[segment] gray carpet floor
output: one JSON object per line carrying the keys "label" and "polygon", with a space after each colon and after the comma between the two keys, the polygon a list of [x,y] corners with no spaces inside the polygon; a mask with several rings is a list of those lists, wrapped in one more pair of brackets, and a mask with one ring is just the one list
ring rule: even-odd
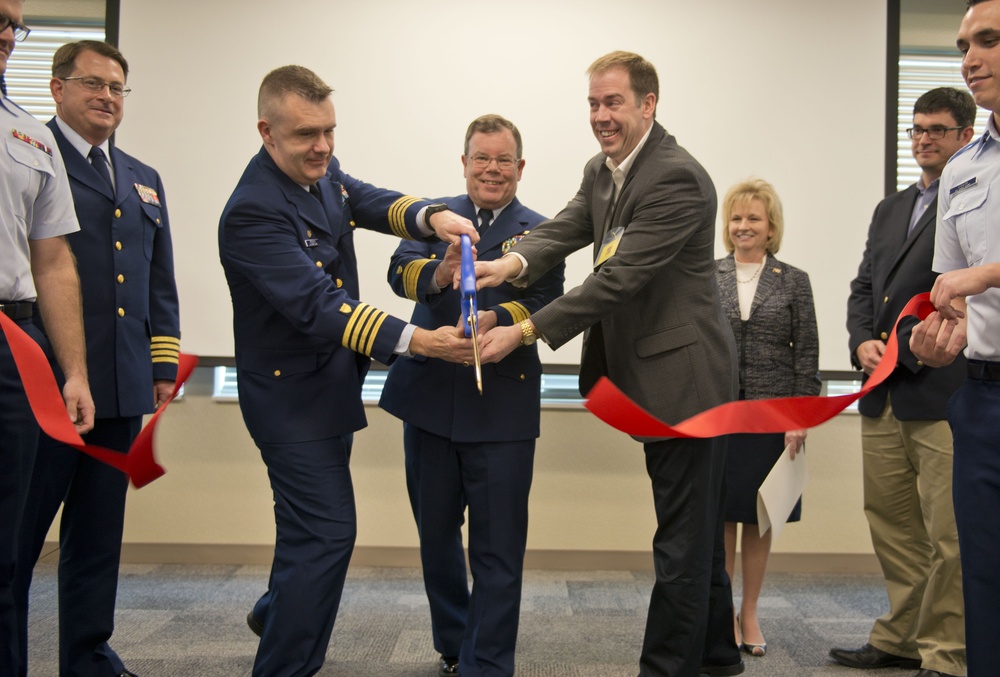
{"label": "gray carpet floor", "polygon": [[[268,570],[262,566],[125,564],[122,568],[113,646],[139,677],[229,677],[249,675],[258,640],[245,625],[246,613],[266,585]],[[635,677],[652,573],[620,571],[536,571],[526,571],[518,649],[518,677]],[[862,673],[835,665],[826,657],[830,646],[859,646],[865,642],[873,620],[888,604],[879,575],[770,574],[760,604],[760,617],[769,647],[764,658],[745,657],[746,675],[774,677],[857,677]],[[437,670],[431,639],[427,604],[417,568],[351,568],[325,666],[319,674],[324,677],[435,677]],[[32,677],[56,677],[57,615],[55,564],[43,561],[37,567],[32,591],[29,636]],[[863,672],[868,677],[909,676],[914,672],[893,669]]]}

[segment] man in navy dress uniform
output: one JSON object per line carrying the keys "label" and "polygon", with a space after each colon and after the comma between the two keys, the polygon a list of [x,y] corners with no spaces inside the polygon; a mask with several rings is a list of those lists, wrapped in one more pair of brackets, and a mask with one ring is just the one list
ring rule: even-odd
{"label": "man in navy dress uniform", "polygon": [[[430,605],[434,646],[441,655],[440,675],[509,677],[513,675],[535,441],[539,434],[541,367],[536,345],[523,346],[498,364],[483,365],[481,396],[470,368],[420,356],[397,360],[391,367],[379,405],[404,421],[404,446],[409,497],[419,533],[424,580]],[[468,194],[444,200],[453,211],[478,223],[481,237],[477,249],[479,260],[495,260],[545,218],[521,204],[514,195],[525,164],[520,133],[511,122],[495,114],[473,120],[467,131],[462,159]],[[452,288],[451,280],[460,263],[460,250],[445,243],[402,242],[396,250],[389,269],[389,281],[396,293],[417,302],[411,323],[428,329],[455,326],[460,314],[460,292]],[[516,325],[563,292],[564,264],[557,265],[528,289],[506,284],[478,292],[480,333],[498,325]],[[474,584],[470,598],[461,530],[466,507],[469,511],[469,555]]]}
{"label": "man in navy dress uniform", "polygon": [[335,116],[330,87],[307,68],[288,65],[270,72],[263,80],[258,97],[258,129],[264,145],[246,169],[222,214],[219,233],[220,255],[233,302],[235,350],[240,405],[245,422],[266,464],[275,502],[276,542],[268,590],[257,602],[246,621],[261,638],[253,670],[254,677],[297,677],[315,674],[321,668],[332,631],[356,535],[356,516],[349,464],[353,433],[367,425],[360,390],[372,356],[387,364],[400,354],[419,354],[464,362],[472,359],[471,342],[454,326],[431,331],[410,325],[360,300],[353,232],[357,226],[416,240],[436,236],[455,243],[463,233],[478,241],[476,227],[444,206],[373,186],[346,175],[333,155]]}
{"label": "man in navy dress uniform", "polygon": [[[79,267],[90,383],[96,406],[96,424],[84,441],[126,453],[141,428],[142,418],[168,399],[176,377],[179,349],[179,319],[170,230],[162,184],[156,171],[108,142],[122,120],[128,63],[117,49],[103,42],[85,41],[63,45],[53,57],[51,88],[58,115],[48,123],[66,164],[81,231],[67,236]],[[108,677],[131,674],[108,644],[114,628],[114,615],[128,478],[124,473],[43,435],[40,441],[19,538],[15,593],[21,619],[21,676],[27,673],[27,606],[31,572],[60,503],[64,504],[60,526],[59,587],[59,660],[61,677]]]}

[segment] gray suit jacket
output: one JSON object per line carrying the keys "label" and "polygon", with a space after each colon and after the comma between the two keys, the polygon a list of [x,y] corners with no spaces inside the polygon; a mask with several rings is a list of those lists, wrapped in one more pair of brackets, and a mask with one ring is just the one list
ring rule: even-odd
{"label": "gray suit jacket", "polygon": [[527,281],[531,284],[570,253],[591,244],[596,258],[606,231],[620,226],[625,229],[616,253],[576,287],[532,315],[532,319],[542,336],[555,348],[586,329],[579,387],[584,394],[604,374],[623,392],[659,419],[673,423],[735,398],[736,362],[733,335],[722,313],[716,281],[713,246],[717,203],[714,185],[703,167],[655,122],[649,138],[634,162],[608,220],[614,185],[601,153],[587,163],[579,192],[556,217],[541,224],[512,249],[528,260]]}
{"label": "gray suit jacket", "polygon": [[769,254],[766,258],[751,307],[750,318],[745,322],[741,320],[734,254],[718,260],[717,273],[723,308],[728,318],[736,340],[739,357],[740,385],[747,399],[760,399],[777,397],[819,395],[822,385],[818,370],[819,342],[815,310],[809,277],[804,271],[779,261]]}

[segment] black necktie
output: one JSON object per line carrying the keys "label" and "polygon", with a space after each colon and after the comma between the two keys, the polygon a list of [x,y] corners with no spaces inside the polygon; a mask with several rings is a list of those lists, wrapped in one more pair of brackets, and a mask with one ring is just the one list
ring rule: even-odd
{"label": "black necktie", "polygon": [[93,146],[88,156],[94,168],[111,189],[114,195],[114,185],[110,173],[107,159],[103,151],[98,146]]}
{"label": "black necktie", "polygon": [[321,193],[319,189],[318,184],[313,184],[309,186],[309,192],[319,201],[321,205],[325,206]]}
{"label": "black necktie", "polygon": [[485,209],[481,209],[477,212],[481,222],[479,229],[480,236],[485,233],[493,220],[493,214],[492,210]]}

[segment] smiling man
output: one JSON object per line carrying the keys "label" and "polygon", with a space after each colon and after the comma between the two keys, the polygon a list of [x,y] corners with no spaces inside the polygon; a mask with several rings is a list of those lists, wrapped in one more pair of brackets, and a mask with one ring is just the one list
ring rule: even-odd
{"label": "smiling man", "polygon": [[359,300],[358,269],[353,240],[354,228],[366,228],[408,239],[423,239],[435,235],[448,242],[457,242],[461,233],[479,239],[472,222],[437,204],[373,186],[345,174],[333,154],[336,119],[330,88],[313,72],[300,66],[286,66],[270,72],[259,87],[257,128],[264,144],[246,169],[222,214],[219,230],[220,257],[231,293],[240,408],[248,429],[265,461],[274,496],[276,542],[269,587],[247,617],[248,626],[261,637],[253,670],[254,677],[303,677],[317,673],[322,665],[334,623],[356,535],[356,515],[349,463],[354,432],[367,425],[360,391],[372,357],[389,364],[399,355],[416,354],[462,362],[472,360],[471,342],[453,325],[432,331],[403,322]]}
{"label": "smiling man", "polygon": [[[944,369],[925,367],[907,346],[912,320],[900,326],[898,367],[889,379],[859,401],[862,424],[864,507],[873,543],[886,583],[890,610],[876,620],[866,644],[858,649],[833,648],[829,654],[839,663],[856,668],[904,667],[918,669],[920,677],[965,675],[965,643],[959,546],[952,500],[952,440],[946,417],[948,400],[964,378],[964,358]],[[914,106],[912,126],[907,132],[921,174],[917,183],[883,200],[875,209],[858,275],[852,282],[847,317],[851,363],[867,377],[878,366],[899,313],[912,296],[929,291],[937,276],[932,269],[940,177],[949,159],[973,137],[976,108],[970,93],[950,88],[937,88],[920,95]]]}
{"label": "smiling man", "polygon": [[[615,51],[596,60],[588,69],[590,122],[602,152],[588,162],[579,192],[556,217],[539,225],[500,260],[476,263],[482,286],[533,284],[575,250],[592,245],[595,268],[581,284],[514,326],[493,328],[484,339],[483,360],[496,361],[538,337],[556,348],[586,330],[580,368],[580,389],[585,395],[601,375],[608,377],[638,404],[662,420],[674,423],[735,398],[736,361],[734,337],[722,310],[715,276],[714,237],[717,202],[714,186],[704,169],[654,118],[660,90],[654,66],[637,54]],[[654,582],[640,662],[641,677],[687,677],[742,674],[743,666],[734,638],[731,588],[725,568],[721,503],[725,458],[725,439],[643,440],[648,473],[652,482],[657,528],[653,541]]]}
{"label": "smiling man", "polygon": [[985,133],[955,154],[942,173],[933,269],[939,273],[930,294],[937,310],[911,332],[911,349],[926,365],[939,366],[951,364],[964,349],[967,376],[948,404],[948,419],[954,439],[954,507],[961,553],[968,675],[972,677],[997,674],[996,640],[1000,629],[1000,526],[1000,467],[996,446],[1000,435],[1000,237],[996,237],[1000,227],[1000,100],[1000,0],[972,0],[958,30],[957,45],[963,55],[962,72],[977,105],[991,112]]}
{"label": "smiling man", "polygon": [[[58,115],[48,123],[64,159],[81,231],[66,237],[78,261],[91,389],[96,405],[95,426],[84,441],[126,453],[140,430],[143,417],[169,398],[177,373],[180,329],[170,229],[162,183],[157,171],[117,148],[109,139],[123,120],[128,63],[116,47],[94,40],[66,44],[54,54],[50,86]],[[15,592],[24,631],[27,627],[28,586],[48,531],[61,503],[59,579],[61,677],[106,677],[131,674],[108,643],[112,635],[128,478],[121,472],[43,435],[39,446],[20,534]],[[20,675],[27,674],[27,641],[22,635]]]}
{"label": "smiling man", "polygon": [[[482,372],[483,389],[480,395],[470,368],[420,357],[398,359],[390,368],[380,405],[404,421],[404,444],[408,491],[419,534],[424,581],[430,605],[433,641],[441,657],[440,675],[507,677],[513,676],[535,440],[539,434],[541,367],[536,346],[523,346],[500,365],[484,365]],[[477,248],[479,260],[495,260],[545,218],[523,205],[515,196],[525,164],[520,133],[513,123],[495,114],[475,119],[468,127],[462,160],[467,194],[443,200],[453,211],[478,223],[481,237]],[[429,329],[457,324],[461,294],[450,285],[460,261],[459,249],[446,244],[403,241],[390,262],[389,280],[397,294],[418,302],[410,322]],[[506,284],[479,292],[480,332],[496,326],[514,326],[563,293],[563,265],[558,265],[528,289]],[[471,600],[461,531],[466,506],[469,512],[469,558],[473,579]]]}

